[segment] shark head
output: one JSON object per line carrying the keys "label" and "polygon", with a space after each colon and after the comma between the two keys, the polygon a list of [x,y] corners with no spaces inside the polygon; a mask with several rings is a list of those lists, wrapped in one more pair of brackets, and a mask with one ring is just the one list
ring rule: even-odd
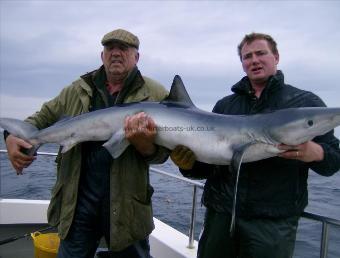
{"label": "shark head", "polygon": [[278,143],[283,143],[289,145],[296,145],[311,140],[317,136],[322,135],[330,131],[340,125],[340,108],[312,107],[310,108],[292,108],[278,111],[268,114],[266,122],[267,126],[266,130],[269,137],[274,141]]}

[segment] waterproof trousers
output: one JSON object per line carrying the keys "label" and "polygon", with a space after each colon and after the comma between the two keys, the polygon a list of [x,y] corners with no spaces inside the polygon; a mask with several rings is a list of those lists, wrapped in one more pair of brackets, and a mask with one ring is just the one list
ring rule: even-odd
{"label": "waterproof trousers", "polygon": [[202,234],[199,241],[198,252],[198,258],[286,258],[291,258],[293,255],[299,216],[277,219],[263,218],[248,219],[242,218],[236,218],[236,226],[233,236],[230,235],[230,226],[231,216],[227,214],[218,213],[213,210],[208,208],[206,212],[204,227]]}

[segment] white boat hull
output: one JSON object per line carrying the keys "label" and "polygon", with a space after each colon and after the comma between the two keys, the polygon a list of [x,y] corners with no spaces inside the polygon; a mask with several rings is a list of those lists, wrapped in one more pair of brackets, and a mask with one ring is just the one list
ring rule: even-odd
{"label": "white boat hull", "polygon": [[[37,228],[41,228],[41,225],[47,224],[46,214],[49,201],[47,200],[35,200],[13,199],[0,199],[0,227],[4,229],[8,229],[10,225],[17,228],[21,226],[25,230],[25,225],[37,225]],[[154,258],[192,258],[196,257],[196,248],[191,249],[187,248],[188,242],[188,236],[187,236],[155,218],[154,217],[155,229],[150,236],[151,254]],[[10,248],[14,244],[11,243],[0,246],[0,257],[2,257],[1,252],[5,252],[6,245]],[[9,238],[18,234],[12,234],[7,236]],[[12,251],[16,252],[14,246]],[[20,234],[28,233],[24,231]],[[195,247],[197,247],[197,242],[195,242]],[[8,235],[11,232],[7,231]],[[33,253],[31,251],[27,253]],[[26,257],[32,257],[31,255]],[[33,244],[32,249],[33,251]]]}

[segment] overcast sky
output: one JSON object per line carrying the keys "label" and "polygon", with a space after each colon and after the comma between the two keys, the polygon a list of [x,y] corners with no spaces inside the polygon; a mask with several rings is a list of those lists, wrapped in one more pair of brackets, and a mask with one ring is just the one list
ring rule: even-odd
{"label": "overcast sky", "polygon": [[340,70],[340,1],[169,1],[30,1],[0,0],[0,7],[0,102],[0,116],[23,118],[38,109],[42,103],[58,94],[63,87],[69,84],[83,74],[98,68],[101,64],[100,53],[102,49],[100,42],[103,35],[116,28],[125,28],[138,36],[141,42],[139,67],[142,73],[159,81],[169,89],[174,75],[180,74],[194,102],[203,109],[210,110],[217,100],[230,93],[230,87],[244,76],[236,49],[243,36],[251,32],[264,32],[272,35],[277,42],[280,54],[279,69],[283,70],[287,83],[316,93],[330,106],[339,106],[340,86],[339,74]]}

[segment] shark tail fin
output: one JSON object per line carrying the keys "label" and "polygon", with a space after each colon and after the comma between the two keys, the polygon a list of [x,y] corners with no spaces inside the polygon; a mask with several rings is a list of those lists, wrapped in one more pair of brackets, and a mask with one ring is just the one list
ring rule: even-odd
{"label": "shark tail fin", "polygon": [[34,146],[30,149],[23,149],[22,152],[28,155],[33,156],[36,152],[40,146],[41,144],[31,140],[34,135],[39,131],[36,127],[31,124],[24,121],[18,119],[8,118],[0,118],[0,127],[7,131],[11,134],[28,142],[32,144]]}
{"label": "shark tail fin", "polygon": [[190,97],[186,89],[180,76],[176,75],[173,80],[173,82],[168,97],[164,99],[161,103],[174,103],[182,105],[189,107],[195,107],[195,106]]}

